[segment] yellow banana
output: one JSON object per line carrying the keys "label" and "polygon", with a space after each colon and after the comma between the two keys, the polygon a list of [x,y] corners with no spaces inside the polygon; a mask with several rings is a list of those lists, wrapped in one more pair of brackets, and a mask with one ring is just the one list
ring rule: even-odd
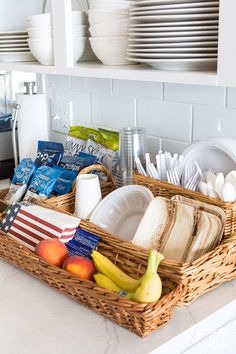
{"label": "yellow banana", "polygon": [[97,251],[93,251],[91,255],[95,266],[98,271],[99,272],[105,275],[109,278],[117,285],[122,289],[128,292],[134,292],[138,287],[140,283],[140,281],[135,279],[131,277],[126,274],[115,265],[106,257]]}
{"label": "yellow banana", "polygon": [[112,291],[119,293],[122,289],[115,284],[112,280],[105,275],[101,273],[97,273],[93,275],[93,276],[97,285],[105,289]]}
{"label": "yellow banana", "polygon": [[140,281],[140,285],[137,289],[129,298],[134,301],[141,303],[146,303],[155,302],[161,297],[162,291],[162,283],[157,271],[160,261],[164,259],[163,255],[159,253],[155,250],[150,250],[149,253],[148,264],[146,272]]}

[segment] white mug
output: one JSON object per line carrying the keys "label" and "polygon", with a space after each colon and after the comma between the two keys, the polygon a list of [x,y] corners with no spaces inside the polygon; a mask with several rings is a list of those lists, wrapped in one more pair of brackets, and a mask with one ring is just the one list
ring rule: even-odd
{"label": "white mug", "polygon": [[93,211],[98,204],[102,198],[100,185],[98,176],[93,174],[81,174],[76,179],[76,185],[75,208],[75,214],[80,218],[85,219],[89,219]]}

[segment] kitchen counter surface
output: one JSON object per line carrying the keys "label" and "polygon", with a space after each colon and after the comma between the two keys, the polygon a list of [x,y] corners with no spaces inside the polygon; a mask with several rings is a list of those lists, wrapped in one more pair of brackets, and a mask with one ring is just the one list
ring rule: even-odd
{"label": "kitchen counter surface", "polygon": [[[22,271],[0,260],[0,341],[2,354],[114,354],[173,354],[186,353],[216,354],[224,352],[228,354],[235,353],[236,343],[236,336],[226,326],[231,323],[231,328],[236,328],[236,281],[227,283],[204,295],[188,307],[175,309],[172,319],[166,326],[145,338],[140,338],[111,322],[102,318],[93,312],[40,282]],[[198,349],[194,349],[196,345]]]}

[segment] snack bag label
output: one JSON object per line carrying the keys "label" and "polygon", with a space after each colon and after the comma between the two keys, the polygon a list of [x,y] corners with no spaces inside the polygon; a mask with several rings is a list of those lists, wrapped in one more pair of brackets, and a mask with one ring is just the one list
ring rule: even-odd
{"label": "snack bag label", "polygon": [[100,237],[91,233],[81,229],[82,228],[78,228],[75,235],[73,239],[66,244],[68,251],[71,256],[77,255],[79,256],[90,257],[92,251],[96,249],[98,244],[100,240]]}

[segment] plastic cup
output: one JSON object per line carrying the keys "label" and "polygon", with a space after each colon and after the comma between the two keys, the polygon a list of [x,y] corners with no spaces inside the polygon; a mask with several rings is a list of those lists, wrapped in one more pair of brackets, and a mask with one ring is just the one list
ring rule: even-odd
{"label": "plastic cup", "polygon": [[76,184],[75,207],[75,214],[80,218],[85,219],[89,219],[93,211],[98,204],[102,198],[100,185],[98,176],[93,174],[88,174],[86,175],[79,175],[76,179]]}

